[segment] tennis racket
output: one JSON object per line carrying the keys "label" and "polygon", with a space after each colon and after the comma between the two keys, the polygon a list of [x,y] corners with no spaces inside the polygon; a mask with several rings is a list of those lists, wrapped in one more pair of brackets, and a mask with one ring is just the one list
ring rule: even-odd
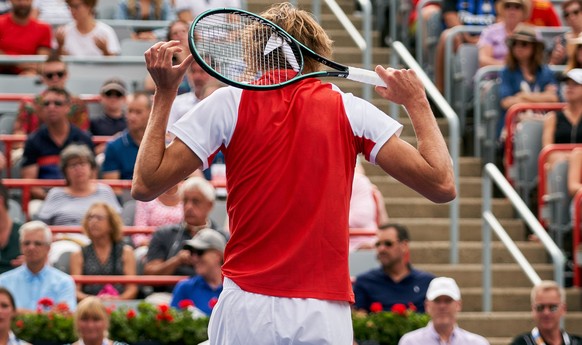
{"label": "tennis racket", "polygon": [[[342,65],[319,55],[298,41],[281,28],[272,22],[248,11],[230,8],[217,8],[205,12],[199,15],[190,26],[189,35],[189,48],[194,58],[205,71],[222,82],[239,88],[251,90],[270,90],[279,88],[306,78],[317,77],[339,77],[373,85],[386,86],[382,79],[373,71]],[[303,73],[304,57],[309,57],[332,69],[307,73]]]}

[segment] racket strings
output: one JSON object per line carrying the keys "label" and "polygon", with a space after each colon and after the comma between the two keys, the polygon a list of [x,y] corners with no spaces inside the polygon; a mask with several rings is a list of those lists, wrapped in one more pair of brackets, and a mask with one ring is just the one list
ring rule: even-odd
{"label": "racket strings", "polygon": [[277,30],[271,26],[243,14],[213,14],[203,18],[196,23],[194,29],[194,43],[196,50],[210,68],[225,78],[240,83],[263,85],[274,85],[283,83],[291,79],[301,71],[303,61],[298,48],[284,36],[279,34]]}

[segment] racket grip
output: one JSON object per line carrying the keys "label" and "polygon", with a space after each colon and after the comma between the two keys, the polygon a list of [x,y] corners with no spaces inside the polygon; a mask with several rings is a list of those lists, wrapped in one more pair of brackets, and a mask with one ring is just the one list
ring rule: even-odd
{"label": "racket grip", "polygon": [[352,67],[348,67],[348,74],[347,79],[355,81],[373,85],[386,87],[387,86],[384,81],[380,78],[376,72],[360,68]]}

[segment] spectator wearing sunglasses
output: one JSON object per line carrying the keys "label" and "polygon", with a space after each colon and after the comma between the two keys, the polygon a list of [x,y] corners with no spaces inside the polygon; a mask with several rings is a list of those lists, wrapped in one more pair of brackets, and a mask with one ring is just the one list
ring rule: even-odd
{"label": "spectator wearing sunglasses", "polygon": [[565,65],[570,57],[572,56],[577,46],[575,45],[569,45],[568,42],[577,38],[582,32],[582,0],[567,0],[561,4],[564,25],[569,27],[570,30],[553,38],[553,44],[549,46],[550,55],[548,60],[548,64],[553,65]]}
{"label": "spectator wearing sunglasses", "polygon": [[177,284],[173,292],[172,296],[171,307],[179,308],[182,301],[189,300],[193,302],[195,307],[207,316],[211,314],[212,309],[222,291],[222,274],[221,269],[226,242],[225,237],[217,231],[212,229],[202,229],[190,240],[184,242],[184,249],[188,250],[191,255],[191,259],[196,275]]}
{"label": "spectator wearing sunglasses", "polygon": [[[23,98],[20,104],[17,117],[14,126],[13,133],[18,134],[29,134],[35,131],[44,122],[40,116],[43,107],[42,105],[44,92],[33,98]],[[57,88],[64,89],[68,78],[68,73],[66,64],[56,55],[50,55],[41,66],[39,73],[41,78],[41,82],[49,88],[53,87]],[[86,130],[89,128],[89,120],[87,108],[84,102],[79,98],[75,96],[71,96],[70,107],[67,115],[70,122],[81,129]]]}
{"label": "spectator wearing sunglasses", "polygon": [[410,251],[409,246],[410,237],[407,228],[401,224],[391,223],[380,227],[377,233],[377,240],[375,244],[377,256],[381,266],[358,276],[354,284],[355,308],[360,311],[370,312],[373,305],[381,304],[383,310],[390,311],[395,304],[403,304],[420,312],[425,313],[424,301],[429,284],[434,277],[433,274],[414,269],[409,262]]}
{"label": "spectator wearing sunglasses", "polygon": [[[86,145],[93,152],[93,143],[91,137],[85,132],[68,121],[67,116],[70,110],[70,95],[63,89],[51,87],[43,94],[42,99],[43,108],[42,115],[44,122],[39,129],[29,135],[25,143],[22,162],[22,168],[21,172],[22,178],[43,179],[60,179],[64,178],[59,165],[60,159],[59,155],[64,148],[70,144],[75,143]],[[31,197],[38,199],[45,199],[47,191],[40,187],[31,188]]]}
{"label": "spectator wearing sunglasses", "polygon": [[125,108],[127,104],[126,94],[127,94],[126,84],[121,80],[117,78],[111,78],[104,82],[100,90],[100,94],[101,98],[100,102],[102,107],[103,112],[91,119],[90,126],[90,131],[93,135],[102,136],[109,136],[114,135],[122,131],[127,127],[125,115]]}
{"label": "spectator wearing sunglasses", "polygon": [[561,344],[578,345],[582,344],[582,337],[571,334],[560,328],[560,321],[566,314],[566,295],[565,290],[553,281],[542,281],[531,289],[531,308],[532,316],[535,326],[531,331],[515,337],[511,345],[546,344]]}

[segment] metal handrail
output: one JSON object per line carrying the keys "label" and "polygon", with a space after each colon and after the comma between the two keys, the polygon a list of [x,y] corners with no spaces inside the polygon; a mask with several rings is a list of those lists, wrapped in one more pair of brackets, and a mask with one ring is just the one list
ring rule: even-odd
{"label": "metal handrail", "polygon": [[554,279],[559,286],[564,286],[564,265],[567,259],[520,197],[496,166],[492,163],[488,163],[484,166],[483,177],[482,194],[483,198],[482,213],[483,221],[482,225],[483,249],[483,294],[482,298],[484,312],[492,312],[491,288],[492,284],[492,275],[491,234],[490,229],[494,231],[532,283],[535,285],[542,280],[499,222],[492,212],[492,187],[493,181],[504,194],[528,226],[540,240],[544,247],[551,257],[554,268]]}
{"label": "metal handrail", "polygon": [[416,8],[417,15],[416,24],[416,58],[419,65],[423,66],[423,45],[425,37],[424,36],[424,20],[422,14],[421,16],[421,11],[423,7],[431,3],[442,4],[444,0],[422,0],[417,3]]}
{"label": "metal handrail", "polygon": [[450,209],[450,264],[457,264],[459,261],[458,251],[459,231],[459,202],[460,196],[459,187],[459,140],[460,132],[458,116],[441,94],[436,87],[404,45],[398,41],[393,41],[392,46],[393,51],[392,58],[392,66],[397,66],[399,63],[398,59],[402,60],[405,64],[417,74],[426,90],[427,95],[431,98],[436,106],[446,119],[449,127],[449,149],[452,160],[457,197],[449,203]]}

